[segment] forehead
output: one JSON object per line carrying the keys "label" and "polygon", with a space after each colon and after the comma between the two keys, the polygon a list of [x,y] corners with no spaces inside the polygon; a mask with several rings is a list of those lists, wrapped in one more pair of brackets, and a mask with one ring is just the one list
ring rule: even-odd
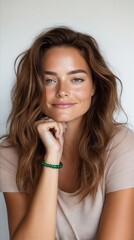
{"label": "forehead", "polygon": [[64,54],[69,55],[71,52],[73,55],[78,54],[76,55],[81,55],[80,50],[72,46],[58,46],[54,47],[47,49],[44,55],[47,56],[48,55],[60,53],[58,54]]}
{"label": "forehead", "polygon": [[86,61],[82,55],[79,50],[73,47],[69,47],[65,46],[67,47],[54,47],[50,49],[47,50],[44,55],[43,64],[46,70],[50,70],[50,68],[69,68],[69,70],[76,68],[82,68],[86,70],[86,71],[90,69],[89,68],[88,65]]}

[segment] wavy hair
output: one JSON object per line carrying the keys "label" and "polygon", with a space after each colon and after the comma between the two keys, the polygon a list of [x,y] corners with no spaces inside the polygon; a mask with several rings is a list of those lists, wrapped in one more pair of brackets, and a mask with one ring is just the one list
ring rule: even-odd
{"label": "wavy hair", "polygon": [[39,137],[35,128],[35,122],[42,118],[44,116],[40,104],[43,93],[44,78],[42,62],[44,54],[48,49],[56,47],[65,47],[67,46],[76,48],[86,61],[91,71],[94,84],[96,89],[95,94],[92,98],[91,106],[88,112],[84,115],[77,147],[78,147],[79,161],[77,161],[76,166],[78,182],[78,191],[83,199],[88,194],[94,197],[96,194],[97,189],[104,172],[106,154],[107,150],[107,146],[114,132],[115,127],[119,124],[114,118],[114,113],[119,110],[123,110],[117,92],[117,80],[120,84],[122,93],[122,84],[119,78],[114,75],[108,67],[101,54],[97,43],[92,36],[75,31],[67,27],[61,26],[49,29],[48,29],[37,37],[30,48],[19,56],[15,61],[16,71],[16,81],[12,91],[12,109],[8,119],[9,127],[9,132],[6,136],[10,141],[11,145],[15,146],[18,151],[19,157],[19,161],[16,181],[20,191],[23,191],[29,194],[32,193],[39,179],[41,171],[41,166],[40,162],[45,153],[45,149]]}

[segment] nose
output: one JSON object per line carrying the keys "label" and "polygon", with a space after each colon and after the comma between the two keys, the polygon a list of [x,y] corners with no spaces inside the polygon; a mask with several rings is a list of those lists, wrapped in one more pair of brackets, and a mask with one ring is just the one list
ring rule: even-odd
{"label": "nose", "polygon": [[56,96],[60,98],[64,98],[64,97],[68,96],[68,94],[64,92],[59,91],[61,92],[57,93],[57,95]]}
{"label": "nose", "polygon": [[63,98],[69,95],[67,85],[64,83],[59,83],[57,90],[56,96],[59,98]]}

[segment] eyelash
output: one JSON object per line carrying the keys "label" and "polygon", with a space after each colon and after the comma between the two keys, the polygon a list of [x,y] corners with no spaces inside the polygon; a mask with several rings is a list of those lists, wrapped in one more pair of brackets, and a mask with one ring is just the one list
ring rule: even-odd
{"label": "eyelash", "polygon": [[[80,82],[83,82],[84,80],[80,78],[75,78],[71,81]],[[76,80],[77,80],[78,81],[76,81]]]}
{"label": "eyelash", "polygon": [[[56,81],[52,79],[46,79],[45,82],[46,85],[50,85],[53,81],[54,82]],[[50,83],[50,81],[51,81],[51,82]]]}
{"label": "eyelash", "polygon": [[[49,85],[53,83],[54,82],[56,82],[56,80],[50,79],[46,79],[45,82],[46,85]],[[71,80],[73,82],[80,83],[84,81],[83,79],[79,78],[75,78]],[[50,81],[51,81],[51,82],[50,83]]]}

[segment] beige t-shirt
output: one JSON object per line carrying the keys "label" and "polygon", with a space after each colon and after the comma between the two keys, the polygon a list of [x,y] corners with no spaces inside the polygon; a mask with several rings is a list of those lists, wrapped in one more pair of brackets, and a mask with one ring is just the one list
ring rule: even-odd
{"label": "beige t-shirt", "polygon": [[[88,195],[82,202],[78,202],[79,197],[69,193],[64,192],[59,189],[58,190],[57,221],[56,240],[95,240],[97,229],[103,206],[105,196],[107,193],[129,188],[134,188],[134,133],[129,129],[125,127],[121,127],[121,129],[111,141],[108,146],[109,152],[108,150],[106,165],[103,179],[102,180],[99,185],[95,201]],[[16,184],[16,175],[18,160],[18,154],[14,148],[7,149],[0,149],[0,192],[17,192],[18,190]]]}

